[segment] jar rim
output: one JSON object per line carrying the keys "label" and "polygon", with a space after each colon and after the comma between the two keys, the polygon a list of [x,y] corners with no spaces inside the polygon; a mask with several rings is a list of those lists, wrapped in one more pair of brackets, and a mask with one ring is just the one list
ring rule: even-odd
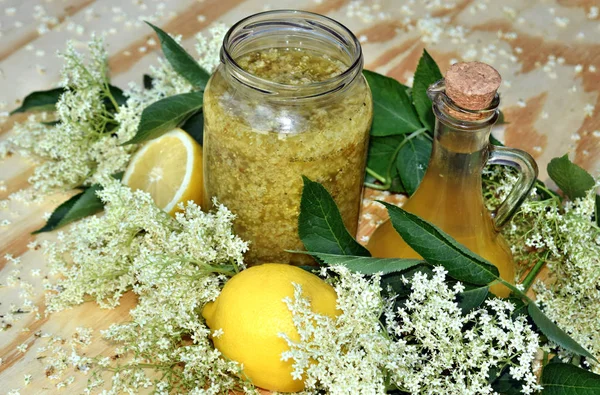
{"label": "jar rim", "polygon": [[[221,62],[230,68],[234,78],[243,84],[260,92],[271,95],[290,96],[297,98],[305,98],[319,96],[341,90],[356,78],[362,72],[363,60],[362,49],[359,41],[349,28],[341,23],[329,17],[312,12],[288,9],[261,12],[251,15],[240,20],[231,27],[224,37],[221,49]],[[344,46],[350,56],[349,65],[338,75],[321,81],[298,85],[277,82],[257,76],[243,69],[236,61],[232,53],[232,45],[235,38],[242,40],[248,37],[249,33],[243,33],[244,27],[264,26],[269,23],[277,23],[293,27],[301,27],[301,21],[308,26],[321,28],[340,44]]]}

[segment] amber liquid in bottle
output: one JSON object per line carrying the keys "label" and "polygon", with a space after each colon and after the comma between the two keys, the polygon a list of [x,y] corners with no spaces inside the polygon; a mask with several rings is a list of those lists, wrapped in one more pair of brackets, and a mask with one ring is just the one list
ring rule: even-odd
{"label": "amber liquid in bottle", "polygon": [[[528,194],[537,176],[537,166],[529,154],[515,149],[491,146],[489,140],[491,128],[498,118],[499,98],[494,89],[491,94],[492,99],[480,110],[468,110],[459,106],[448,96],[445,81],[441,80],[429,88],[428,94],[432,100],[436,120],[432,154],[427,171],[419,187],[404,205],[404,209],[434,224],[471,250],[496,266],[502,279],[514,284],[515,268],[509,247],[499,232],[500,228],[505,225]],[[492,218],[492,213],[485,207],[482,194],[482,170],[486,163],[504,164],[519,169],[521,175],[516,185]],[[388,220],[376,229],[371,237],[367,247],[374,257],[422,258],[407,245]],[[470,69],[474,64],[461,64],[458,71],[467,73],[466,78],[477,80],[482,63],[475,64],[475,74]],[[491,284],[490,291],[500,297],[508,297],[511,291],[501,283]]]}
{"label": "amber liquid in bottle", "polygon": [[[403,206],[404,209],[436,225],[472,251],[486,259],[497,267],[501,278],[514,284],[515,270],[511,252],[503,237],[495,230],[490,213],[484,205],[482,195],[481,174],[484,152],[464,153],[452,151],[437,142],[434,147],[428,169],[418,189]],[[368,247],[373,256],[382,257],[422,258],[407,245],[394,229],[390,221],[386,221],[371,236]],[[491,286],[491,292],[500,297],[508,297],[510,290],[499,283]]]}

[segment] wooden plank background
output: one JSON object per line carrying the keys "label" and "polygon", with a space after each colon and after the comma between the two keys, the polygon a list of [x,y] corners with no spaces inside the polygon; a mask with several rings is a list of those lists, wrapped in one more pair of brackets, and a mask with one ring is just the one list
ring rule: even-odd
{"label": "wooden plank background", "polygon": [[[142,21],[149,20],[171,33],[182,35],[185,48],[193,49],[195,33],[207,30],[216,20],[230,25],[244,16],[267,9],[296,8],[325,14],[346,24],[362,41],[367,67],[409,84],[422,50],[426,47],[444,70],[455,60],[481,60],[494,65],[503,76],[502,105],[508,123],[493,132],[508,145],[528,150],[540,164],[540,178],[546,179],[545,167],[551,158],[568,152],[572,160],[595,174],[600,170],[600,45],[599,0],[406,0],[357,1],[343,0],[281,0],[271,3],[253,0],[0,0],[0,139],[10,136],[13,123],[23,120],[23,116],[8,117],[8,112],[19,105],[19,100],[31,91],[51,88],[57,83],[61,64],[54,53],[64,48],[66,40],[74,39],[83,47],[92,32],[106,34],[113,80],[116,85],[124,86],[131,81],[141,84],[142,75],[160,54],[151,31]],[[126,297],[118,310],[106,311],[89,304],[49,317],[43,315],[43,281],[47,273],[41,251],[26,247],[37,238],[29,233],[43,224],[43,217],[66,197],[54,195],[42,204],[28,205],[12,202],[0,214],[0,325],[0,393],[16,390],[23,394],[80,393],[88,378],[75,372],[76,381],[66,389],[60,389],[61,381],[48,379],[37,350],[49,341],[48,335],[69,339],[78,326],[105,329],[111,322],[127,319],[127,311],[135,302],[133,297]],[[26,186],[32,168],[24,159],[14,156],[0,164],[0,200]],[[360,239],[371,231],[379,218],[375,208],[366,202],[361,228]],[[9,314],[16,307],[22,306],[25,298],[30,298],[39,309],[42,319],[36,320],[35,314]],[[110,345],[96,340],[88,350],[89,356],[109,351]],[[18,282],[31,283],[31,295],[25,295]],[[25,385],[24,376],[30,374],[32,383]],[[52,239],[55,235],[43,235],[37,240]],[[19,278],[13,286],[9,280],[11,275]],[[385,196],[390,200],[401,201],[401,197]],[[17,346],[27,345],[25,352],[18,351]],[[3,258],[8,253],[19,261]]]}

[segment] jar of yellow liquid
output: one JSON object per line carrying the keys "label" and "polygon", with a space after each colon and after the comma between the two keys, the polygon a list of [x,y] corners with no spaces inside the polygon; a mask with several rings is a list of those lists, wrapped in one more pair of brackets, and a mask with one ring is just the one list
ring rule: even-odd
{"label": "jar of yellow liquid", "polygon": [[[496,92],[501,82],[500,75],[490,66],[477,62],[455,64],[449,70],[445,78],[429,87],[428,94],[432,101],[436,119],[433,148],[428,168],[419,187],[404,205],[404,209],[436,225],[472,251],[486,259],[497,267],[502,279],[514,284],[515,271],[511,251],[499,231],[507,223],[531,190],[537,176],[537,166],[533,158],[524,151],[489,144],[490,129],[498,119],[499,96]],[[507,165],[517,168],[520,172],[519,180],[504,202],[494,213],[490,213],[485,207],[482,195],[482,170],[486,163]],[[367,246],[374,257],[421,258],[400,238],[389,220],[376,229]],[[501,284],[493,284],[490,289],[497,296],[508,297],[510,290]]]}

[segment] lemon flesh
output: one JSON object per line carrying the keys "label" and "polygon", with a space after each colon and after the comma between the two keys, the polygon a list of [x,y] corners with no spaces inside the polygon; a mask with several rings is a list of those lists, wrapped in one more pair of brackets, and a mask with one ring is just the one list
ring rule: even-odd
{"label": "lemon flesh", "polygon": [[292,283],[302,285],[302,295],[310,300],[312,310],[317,313],[334,317],[340,313],[336,308],[337,295],[331,286],[318,277],[300,268],[285,264],[264,264],[249,268],[234,276],[226,283],[217,299],[213,302],[206,305],[202,312],[208,326],[212,331],[223,330],[222,335],[213,337],[214,346],[226,357],[243,364],[243,372],[256,386],[273,391],[288,392],[296,392],[304,389],[304,380],[294,380],[292,376],[293,360],[281,361],[281,353],[290,349],[285,340],[279,337],[279,333],[284,333],[294,341],[299,341],[299,336],[293,323],[292,315],[283,300],[286,296],[293,299],[294,291]]}
{"label": "lemon flesh", "polygon": [[202,160],[202,147],[189,135],[181,129],[175,129],[158,138],[151,140],[141,147],[133,156],[123,177],[123,183],[127,185],[134,190],[141,190],[149,193],[152,197],[157,206],[172,214],[179,210],[177,204],[191,200],[202,206],[202,185],[203,181]]}

